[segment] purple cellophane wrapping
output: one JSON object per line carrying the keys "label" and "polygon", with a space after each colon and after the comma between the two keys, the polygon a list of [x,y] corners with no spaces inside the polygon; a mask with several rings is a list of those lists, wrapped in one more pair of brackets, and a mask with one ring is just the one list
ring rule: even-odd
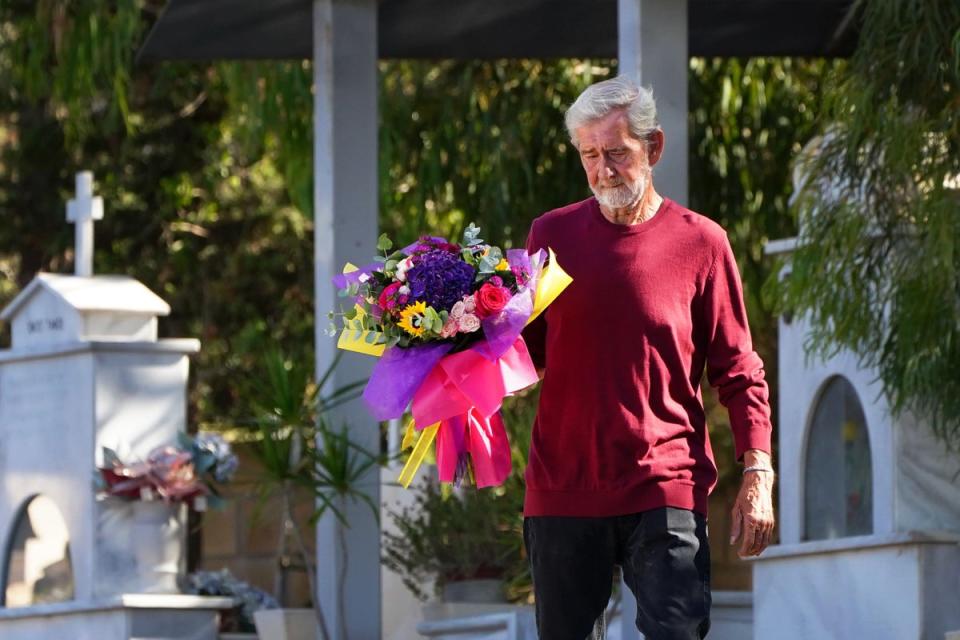
{"label": "purple cellophane wrapping", "polygon": [[444,356],[452,349],[453,344],[449,342],[438,342],[419,346],[406,348],[393,347],[386,349],[374,367],[363,394],[364,400],[372,415],[379,420],[387,420],[402,417],[414,394],[427,376],[440,360]]}
{"label": "purple cellophane wrapping", "polygon": [[338,274],[332,278],[333,285],[338,289],[346,289],[352,283],[361,284],[360,278],[364,275],[370,275],[375,270],[383,267],[380,263],[373,263],[348,273]]}

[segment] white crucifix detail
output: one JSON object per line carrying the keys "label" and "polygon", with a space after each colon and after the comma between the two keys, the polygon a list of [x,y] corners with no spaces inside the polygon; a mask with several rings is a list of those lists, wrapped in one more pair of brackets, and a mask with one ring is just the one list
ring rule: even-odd
{"label": "white crucifix detail", "polygon": [[103,218],[103,197],[93,196],[93,172],[85,171],[76,174],[76,197],[68,202],[67,209],[67,220],[75,224],[75,276],[91,276],[93,271],[94,231],[94,220],[99,220]]}

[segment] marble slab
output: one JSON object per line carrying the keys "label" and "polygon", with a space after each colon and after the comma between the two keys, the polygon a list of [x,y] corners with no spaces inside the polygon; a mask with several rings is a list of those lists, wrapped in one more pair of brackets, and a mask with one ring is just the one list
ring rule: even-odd
{"label": "marble slab", "polygon": [[148,638],[152,640],[218,640],[219,610],[231,608],[234,604],[232,598],[183,595],[162,595],[123,594],[98,602],[70,602],[41,605],[19,609],[0,609],[0,627],[3,640],[134,640]]}
{"label": "marble slab", "polygon": [[491,613],[468,617],[432,620],[423,622],[418,625],[417,630],[423,637],[439,640],[535,640],[537,636],[535,618],[532,608],[518,608],[513,612]]}
{"label": "marble slab", "polygon": [[960,607],[956,606],[956,594],[960,592],[960,546],[954,541],[925,540],[920,542],[883,543],[870,547],[828,548],[819,553],[813,552],[787,554],[782,551],[753,560],[754,582],[754,638],[776,638],[784,640],[805,640],[809,638],[870,638],[874,640],[897,640],[908,638],[923,640],[941,640],[946,631],[960,626]]}

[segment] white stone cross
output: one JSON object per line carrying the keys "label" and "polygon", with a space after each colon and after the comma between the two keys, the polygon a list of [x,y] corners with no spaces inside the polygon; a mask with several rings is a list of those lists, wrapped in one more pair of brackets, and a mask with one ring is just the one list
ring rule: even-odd
{"label": "white stone cross", "polygon": [[93,256],[94,244],[93,221],[103,219],[103,197],[93,196],[93,173],[88,171],[76,173],[76,197],[68,202],[67,209],[67,220],[75,224],[75,276],[91,276],[93,271]]}

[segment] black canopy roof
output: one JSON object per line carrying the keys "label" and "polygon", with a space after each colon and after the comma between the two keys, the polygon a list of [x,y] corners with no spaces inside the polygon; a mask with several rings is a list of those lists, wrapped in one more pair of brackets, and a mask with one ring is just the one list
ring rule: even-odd
{"label": "black canopy roof", "polygon": [[[614,58],[617,54],[617,0],[381,0],[378,13],[378,49],[380,58],[469,59],[516,58]],[[312,0],[170,0],[148,37],[139,57],[140,61],[236,59],[306,59],[312,57]],[[689,0],[689,55],[733,57],[772,56],[846,57],[851,53],[856,41],[856,22],[851,15],[853,0]]]}

